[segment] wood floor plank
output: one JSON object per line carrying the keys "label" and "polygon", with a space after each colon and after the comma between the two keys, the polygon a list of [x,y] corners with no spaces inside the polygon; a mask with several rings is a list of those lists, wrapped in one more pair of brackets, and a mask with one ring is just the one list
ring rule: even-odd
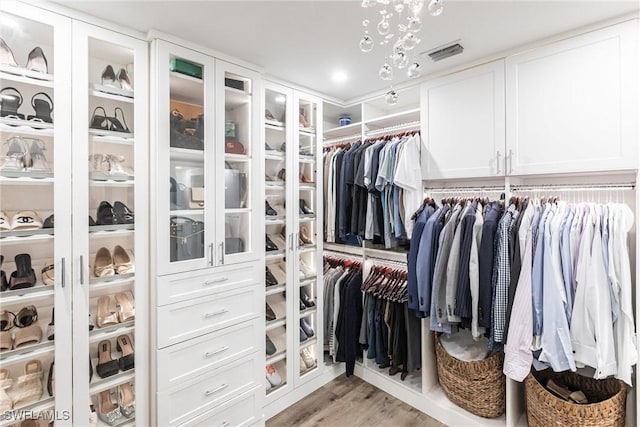
{"label": "wood floor plank", "polygon": [[357,377],[347,378],[343,375],[303,399],[265,422],[267,427],[370,427],[375,426],[388,427],[412,427],[418,425],[425,427],[447,427],[432,418]]}

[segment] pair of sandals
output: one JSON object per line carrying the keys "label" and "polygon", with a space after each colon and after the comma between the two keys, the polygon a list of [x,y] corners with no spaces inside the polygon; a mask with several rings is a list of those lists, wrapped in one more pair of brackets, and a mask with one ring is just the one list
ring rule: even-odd
{"label": "pair of sandals", "polygon": [[0,231],[29,231],[38,230],[43,228],[43,224],[42,220],[35,211],[18,211],[9,221],[9,217],[4,212],[0,211]]}
{"label": "pair of sandals", "polygon": [[122,356],[117,360],[112,359],[112,345],[110,340],[104,340],[99,343],[98,348],[98,363],[96,367],[97,374],[102,378],[106,378],[115,375],[121,370],[126,371],[134,368],[135,357],[133,343],[129,335],[119,335],[116,340],[116,346],[118,351],[122,353]]}
{"label": "pair of sandals", "polygon": [[118,312],[111,311],[110,306],[110,296],[100,296],[97,302],[97,326],[100,328],[111,326],[130,321],[135,320],[135,304],[133,295],[129,292],[121,292],[114,295]]}
{"label": "pair of sandals", "polygon": [[46,150],[44,142],[36,138],[29,138],[21,136],[15,136],[8,139],[5,143],[8,147],[7,151],[0,166],[0,170],[4,171],[21,172],[25,171],[40,172],[49,172],[51,171],[44,153]]}
{"label": "pair of sandals", "polygon": [[117,274],[129,274],[135,272],[134,258],[133,253],[124,249],[121,245],[115,245],[112,257],[110,250],[105,247],[101,247],[96,254],[94,265],[94,273],[95,277],[108,277]]}
{"label": "pair of sandals", "polygon": [[127,207],[124,203],[117,201],[112,205],[106,201],[102,201],[97,210],[97,219],[94,224],[98,225],[132,224],[134,223],[134,212]]}
{"label": "pair of sandals", "polygon": [[105,154],[91,154],[89,157],[89,168],[90,172],[112,176],[116,176],[129,177],[134,175],[133,169],[123,166],[125,159],[125,157],[121,155]]}
{"label": "pair of sandals", "polygon": [[[108,116],[105,109],[101,106],[99,106],[94,109],[91,120],[90,127],[92,129],[125,133],[131,133],[126,123],[124,112],[120,107],[115,107],[113,116]],[[120,112],[121,120],[118,117],[118,112]]]}
{"label": "pair of sandals", "polygon": [[[35,286],[36,282],[36,276],[31,264],[31,258],[29,254],[17,254],[14,258],[16,269],[7,279],[6,273],[2,270],[0,276],[0,291],[23,289]],[[0,269],[4,261],[4,257],[0,255]],[[49,275],[49,271],[47,271],[47,276]]]}
{"label": "pair of sandals", "polygon": [[[28,405],[39,401],[43,392],[42,382],[43,374],[41,360],[34,359],[25,364],[23,370],[23,375],[19,376],[16,382],[14,383],[9,371],[6,369],[0,369],[0,412],[2,413]],[[6,391],[11,388],[15,389],[10,397]]]}
{"label": "pair of sandals", "polygon": [[[21,93],[14,87],[5,87],[0,92],[0,117],[4,117],[14,119],[25,120],[25,115],[17,111],[23,105],[23,98]],[[38,92],[31,97],[31,105],[34,111],[34,115],[27,115],[26,120],[44,123],[53,123],[53,119],[51,115],[53,111],[54,107],[53,101],[49,95],[43,92]]]}
{"label": "pair of sandals", "polygon": [[133,387],[128,383],[120,385],[116,390],[106,390],[101,392],[98,396],[98,417],[104,422],[110,425],[114,425],[119,423],[122,416],[129,418],[135,416],[135,396]]}
{"label": "pair of sandals", "polygon": [[[0,351],[18,349],[28,345],[37,344],[41,342],[42,338],[42,330],[37,323],[38,317],[37,309],[33,304],[22,308],[17,314],[15,314],[7,310],[0,311]],[[13,335],[11,331],[15,326],[17,329]]]}

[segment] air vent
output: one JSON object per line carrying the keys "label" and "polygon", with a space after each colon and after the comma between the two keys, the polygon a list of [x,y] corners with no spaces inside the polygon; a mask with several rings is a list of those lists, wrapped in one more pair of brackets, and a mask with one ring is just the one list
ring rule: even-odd
{"label": "air vent", "polygon": [[447,45],[443,47],[439,47],[435,50],[424,52],[435,62],[445,59],[458,54],[462,53],[464,49],[460,43],[455,42],[454,44]]}

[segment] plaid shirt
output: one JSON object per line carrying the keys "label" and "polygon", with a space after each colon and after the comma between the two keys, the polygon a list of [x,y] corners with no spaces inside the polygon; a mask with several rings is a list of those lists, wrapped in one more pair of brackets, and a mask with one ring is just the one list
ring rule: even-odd
{"label": "plaid shirt", "polygon": [[508,301],[508,291],[510,283],[509,232],[517,216],[515,204],[511,204],[503,216],[498,225],[498,229],[496,235],[496,246],[494,266],[494,286],[495,292],[492,317],[493,321],[492,330],[493,328],[492,340],[495,342],[502,342],[506,319],[506,313]]}

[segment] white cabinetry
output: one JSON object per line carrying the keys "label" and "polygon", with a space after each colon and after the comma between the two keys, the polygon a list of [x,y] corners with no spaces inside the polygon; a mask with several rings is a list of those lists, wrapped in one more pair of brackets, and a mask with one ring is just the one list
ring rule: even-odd
{"label": "white cabinetry", "polygon": [[457,178],[488,177],[504,175],[503,161],[504,157],[505,135],[504,66],[504,61],[500,60],[457,73],[425,83],[422,88],[422,135],[424,146],[422,153],[423,178],[427,180]]}
{"label": "white cabinetry", "polygon": [[638,129],[638,21],[634,20],[579,36],[507,58],[506,64],[507,112],[507,174],[516,175],[631,169],[637,167]]}

